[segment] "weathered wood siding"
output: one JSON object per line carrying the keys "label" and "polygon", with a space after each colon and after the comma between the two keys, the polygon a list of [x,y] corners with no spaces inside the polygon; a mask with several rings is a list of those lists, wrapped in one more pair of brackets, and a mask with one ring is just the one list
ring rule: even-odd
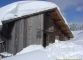
{"label": "weathered wood siding", "polygon": [[[68,38],[62,30],[60,29],[61,27],[57,25],[57,22],[47,13],[43,13],[45,14],[41,14],[32,16],[22,19],[17,20],[6,24],[2,24],[4,25],[2,29],[3,33],[1,34],[5,37],[7,38],[5,38],[1,37],[2,40],[4,40],[4,43],[6,51],[10,53],[15,54],[20,51],[27,46],[35,44],[40,44],[44,46],[45,48],[47,44],[48,46],[50,42],[51,43],[54,43],[55,41],[55,39],[63,40],[67,40]],[[6,36],[3,35],[7,34],[6,35]]]}
{"label": "weathered wood siding", "polygon": [[11,35],[10,39],[6,41],[6,51],[10,53],[15,54],[23,49],[24,47],[35,44],[42,44],[43,46],[43,22],[44,18],[43,20],[43,14],[39,14],[41,15],[38,15],[26,18],[12,22],[12,23],[13,25],[11,29],[10,29],[11,25],[11,23],[10,25],[11,21],[9,24],[8,22],[8,25],[11,32],[10,35]]}
{"label": "weathered wood siding", "polygon": [[48,45],[50,43],[54,43],[56,38],[57,39],[58,39],[62,41],[64,40],[68,40],[67,37],[61,29],[59,28],[62,28],[58,26],[56,21],[48,14],[45,14],[44,18],[45,17],[44,23],[44,27],[45,33],[44,33],[46,36],[46,45]]}

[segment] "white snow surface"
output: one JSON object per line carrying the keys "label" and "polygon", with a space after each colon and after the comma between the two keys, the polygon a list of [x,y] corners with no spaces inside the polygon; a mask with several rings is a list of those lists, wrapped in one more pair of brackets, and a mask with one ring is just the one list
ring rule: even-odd
{"label": "white snow surface", "polygon": [[47,53],[45,51],[41,50],[36,50],[38,51],[34,51],[27,53],[14,56],[2,59],[3,60],[50,60],[48,57]]}
{"label": "white snow surface", "polygon": [[38,49],[43,50],[44,49],[42,45],[31,45],[25,48],[21,51],[16,54],[17,55],[23,54],[29,52],[35,51],[36,50],[40,50]]}
{"label": "white snow surface", "polygon": [[2,55],[6,57],[7,56],[12,56],[14,55],[6,52],[2,52],[4,53],[0,53],[0,55]]}
{"label": "white snow surface", "polygon": [[[82,38],[83,34],[83,31],[73,31],[74,37],[74,38],[68,41],[59,41],[55,40],[55,43],[51,44],[48,45],[50,46],[48,46],[44,49],[43,50],[40,44],[40,47],[41,49],[30,52],[27,52],[25,51],[25,53],[21,54],[11,57],[9,57],[2,60],[28,60],[26,59],[31,60],[50,60],[63,59],[81,59],[82,60],[83,58],[83,36]],[[28,47],[24,49],[27,50],[29,49],[30,50],[30,48],[29,48]],[[37,47],[36,45],[35,47]],[[32,50],[32,46],[31,49]],[[33,50],[35,49],[33,46],[34,49]]]}
{"label": "white snow surface", "polygon": [[[2,24],[1,21],[3,21],[11,19],[12,21],[12,19],[26,15],[32,14],[35,13],[46,10],[54,8],[57,8],[59,11],[61,15],[62,15],[58,6],[55,4],[51,2],[43,1],[17,1],[19,2],[15,2],[0,8],[0,15],[1,13],[0,18],[0,26]],[[65,21],[66,25],[67,23],[66,19],[62,16]]]}
{"label": "white snow surface", "polygon": [[74,38],[68,41],[71,41],[76,44],[81,45],[83,46],[83,30],[79,31],[81,30],[77,31],[72,31],[74,35]]}

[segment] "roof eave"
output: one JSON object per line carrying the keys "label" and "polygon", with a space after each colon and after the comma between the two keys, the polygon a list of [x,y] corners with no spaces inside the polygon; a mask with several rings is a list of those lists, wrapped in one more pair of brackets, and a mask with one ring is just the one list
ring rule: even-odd
{"label": "roof eave", "polygon": [[70,30],[68,26],[65,22],[64,19],[57,8],[56,9],[56,10],[50,13],[52,17],[56,20],[56,23],[61,27],[61,31],[62,29],[65,33],[65,35],[66,33],[69,38],[73,38],[74,36]]}

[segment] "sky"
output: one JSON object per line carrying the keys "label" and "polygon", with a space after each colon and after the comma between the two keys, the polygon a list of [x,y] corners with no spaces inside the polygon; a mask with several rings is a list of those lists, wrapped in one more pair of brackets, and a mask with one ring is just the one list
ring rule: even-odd
{"label": "sky", "polygon": [[[58,5],[61,10],[62,13],[65,18],[66,18],[67,22],[79,22],[79,23],[83,22],[83,0],[43,0],[45,1],[49,1],[54,3]],[[8,4],[18,1],[21,1],[19,0],[0,0],[0,7],[2,7]],[[30,1],[32,0],[28,0]]]}

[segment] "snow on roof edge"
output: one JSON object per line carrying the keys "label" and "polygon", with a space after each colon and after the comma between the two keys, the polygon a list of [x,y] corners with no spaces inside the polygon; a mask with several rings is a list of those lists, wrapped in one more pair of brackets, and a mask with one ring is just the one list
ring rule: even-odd
{"label": "snow on roof edge", "polygon": [[[16,18],[23,16],[23,15],[27,15],[39,12],[45,10],[52,9],[53,8],[57,8],[59,11],[59,12],[65,21],[66,25],[67,23],[67,22],[63,16],[60,11],[60,9],[57,5],[51,2],[43,1],[17,1],[19,2],[15,2],[5,6],[1,8],[0,7],[0,15],[3,11],[1,13],[1,10],[8,8],[11,8],[8,10],[3,14],[1,15],[3,15],[2,18],[0,16],[0,20],[3,21]],[[42,2],[43,4],[45,6],[42,6]],[[26,6],[30,8],[23,7]],[[32,6],[31,7],[31,5],[32,5]],[[38,7],[38,5],[39,5],[39,6]],[[36,6],[36,7],[35,8],[35,6]],[[5,8],[4,9],[4,7],[5,7]],[[24,9],[24,10],[23,11],[23,9]],[[26,14],[26,13],[27,13],[28,14]]]}

